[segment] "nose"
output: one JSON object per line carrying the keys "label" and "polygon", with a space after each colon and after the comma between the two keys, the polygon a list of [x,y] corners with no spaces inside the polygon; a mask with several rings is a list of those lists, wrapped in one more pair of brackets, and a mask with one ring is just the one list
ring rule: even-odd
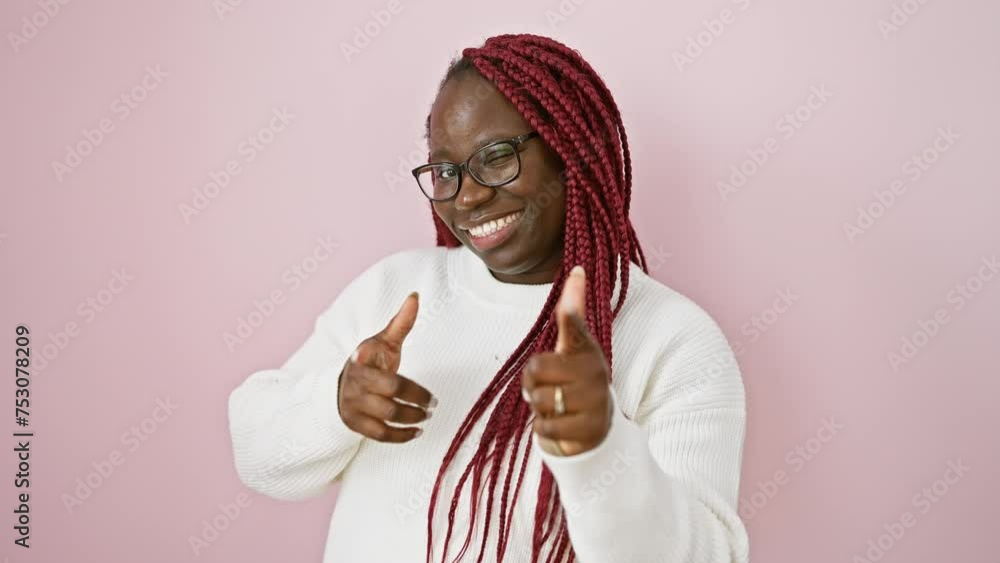
{"label": "nose", "polygon": [[480,184],[473,178],[471,174],[465,174],[462,179],[461,189],[456,197],[454,206],[458,210],[470,210],[482,205],[495,197],[495,189]]}

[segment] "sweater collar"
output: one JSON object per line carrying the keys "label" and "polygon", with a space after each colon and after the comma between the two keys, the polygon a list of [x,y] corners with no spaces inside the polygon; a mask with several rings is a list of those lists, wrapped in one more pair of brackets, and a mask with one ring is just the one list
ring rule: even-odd
{"label": "sweater collar", "polygon": [[471,250],[463,245],[454,250],[456,257],[456,269],[454,283],[467,293],[488,304],[521,310],[536,314],[540,311],[553,287],[553,282],[538,284],[520,284],[503,282],[495,278],[485,263]]}

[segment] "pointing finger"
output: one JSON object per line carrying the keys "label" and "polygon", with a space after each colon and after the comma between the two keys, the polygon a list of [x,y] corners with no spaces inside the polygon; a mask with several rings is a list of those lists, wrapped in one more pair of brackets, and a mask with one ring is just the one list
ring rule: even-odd
{"label": "pointing finger", "polygon": [[529,392],[539,385],[549,385],[570,383],[578,380],[583,372],[582,367],[575,357],[569,357],[551,352],[536,354],[526,362],[522,375],[522,384]]}
{"label": "pointing finger", "polygon": [[357,406],[360,413],[379,420],[402,424],[413,424],[422,422],[430,417],[430,413],[423,409],[411,406],[374,394],[367,394],[362,397]]}
{"label": "pointing finger", "polygon": [[362,342],[353,352],[350,361],[361,366],[369,366],[384,370],[388,370],[390,366],[390,360],[387,355],[385,347],[380,341],[374,338],[370,338]]}
{"label": "pointing finger", "polygon": [[387,398],[397,399],[404,402],[419,406],[424,409],[433,408],[437,405],[437,400],[427,389],[410,379],[396,373],[389,372],[373,367],[355,363],[351,368],[364,390]]}
{"label": "pointing finger", "polygon": [[357,419],[353,424],[352,429],[367,437],[381,442],[398,443],[408,442],[423,433],[421,428],[412,426],[408,427],[400,428],[389,426],[384,422],[366,415],[358,415]]}

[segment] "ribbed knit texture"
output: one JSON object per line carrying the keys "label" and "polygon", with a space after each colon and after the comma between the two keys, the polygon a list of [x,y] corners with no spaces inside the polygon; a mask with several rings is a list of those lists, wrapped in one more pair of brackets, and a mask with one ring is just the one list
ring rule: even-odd
{"label": "ribbed knit texture", "polygon": [[[254,373],[230,394],[229,415],[236,467],[241,480],[253,490],[278,499],[298,499],[326,493],[335,481],[342,482],[330,527],[324,563],[423,563],[426,549],[426,519],[431,491],[443,456],[468,410],[535,321],[554,284],[507,284],[494,279],[484,263],[468,249],[435,247],[402,251],[380,259],[351,282],[318,318],[313,333],[282,367]],[[631,265],[628,299],[612,325],[614,419],[607,439],[595,449],[575,456],[556,458],[534,445],[516,507],[505,562],[528,563],[540,466],[546,463],[558,484],[577,561],[584,563],[741,563],[749,560],[746,531],[736,512],[745,425],[745,400],[741,376],[732,351],[719,327],[702,308]],[[406,444],[386,444],[366,439],[347,428],[337,414],[337,376],[356,345],[385,326],[409,292],[420,292],[419,319],[404,344],[399,373],[420,383],[438,398],[439,404],[421,436]],[[483,418],[450,467],[435,514],[434,559],[441,562],[447,515],[455,483],[471,457],[487,417]],[[450,561],[464,542],[470,517],[468,486],[460,502],[448,555]],[[484,561],[495,561],[498,519],[493,517]],[[463,562],[475,561],[484,530],[476,529]]]}

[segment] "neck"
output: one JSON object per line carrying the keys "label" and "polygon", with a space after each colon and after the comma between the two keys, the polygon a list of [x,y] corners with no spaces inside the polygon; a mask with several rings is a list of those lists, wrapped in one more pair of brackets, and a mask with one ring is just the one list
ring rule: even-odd
{"label": "neck", "polygon": [[498,272],[490,270],[494,278],[504,283],[519,284],[542,284],[553,283],[559,271],[562,267],[563,257],[563,252],[561,247],[558,251],[551,253],[550,256],[538,264],[525,271],[516,273],[508,273]]}

